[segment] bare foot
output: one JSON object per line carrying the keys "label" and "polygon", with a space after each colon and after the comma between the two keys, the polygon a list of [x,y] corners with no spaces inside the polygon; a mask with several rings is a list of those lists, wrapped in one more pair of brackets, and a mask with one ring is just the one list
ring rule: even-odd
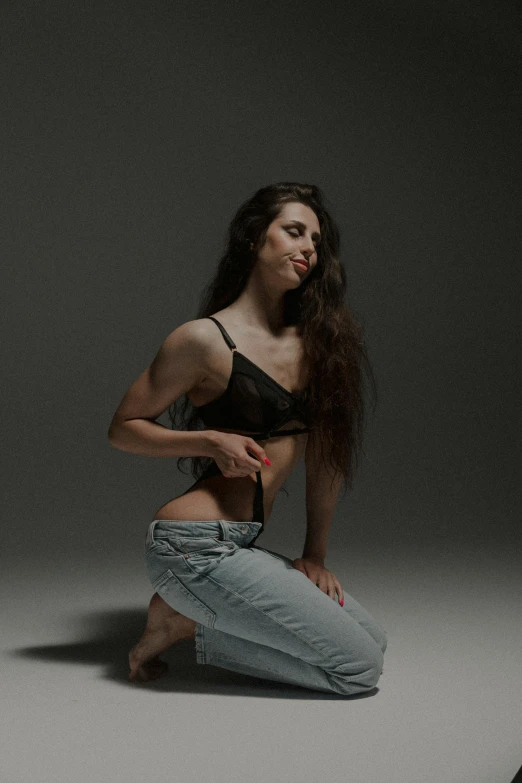
{"label": "bare foot", "polygon": [[194,639],[196,622],[176,611],[161,598],[158,594],[154,592],[149,605],[147,624],[144,633],[137,645],[130,650],[129,655],[130,672],[128,676],[129,680],[138,681],[156,680],[168,670],[168,664],[157,657],[175,643],[183,639]]}

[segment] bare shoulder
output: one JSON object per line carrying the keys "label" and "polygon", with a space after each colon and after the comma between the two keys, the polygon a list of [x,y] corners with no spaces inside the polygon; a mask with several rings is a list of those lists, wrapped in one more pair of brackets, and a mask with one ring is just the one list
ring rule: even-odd
{"label": "bare shoulder", "polygon": [[198,376],[201,381],[205,380],[208,374],[215,372],[216,364],[220,355],[221,344],[223,340],[216,325],[209,318],[197,318],[183,323],[173,330],[165,339],[160,350],[161,354],[179,363],[180,359],[195,365],[198,369]]}
{"label": "bare shoulder", "polygon": [[212,326],[209,320],[204,318],[190,320],[181,324],[168,334],[162,345],[167,349],[178,350],[182,347],[185,352],[194,356],[194,358],[203,358],[208,354],[209,338],[213,338],[213,332],[209,325]]}
{"label": "bare shoulder", "polygon": [[202,319],[196,319],[182,324],[169,333],[163,341],[151,363],[131,385],[121,401],[113,417],[111,428],[127,420],[134,418],[144,418],[155,420],[183,394],[188,394],[199,387],[206,377],[210,354],[207,328]]}
{"label": "bare shoulder", "polygon": [[[226,347],[222,334],[216,323],[207,317],[191,320],[183,325],[190,331],[193,340],[201,346],[201,350],[205,352],[206,357],[210,362],[216,355],[216,350],[219,355],[221,347]],[[226,349],[223,353],[227,353]]]}

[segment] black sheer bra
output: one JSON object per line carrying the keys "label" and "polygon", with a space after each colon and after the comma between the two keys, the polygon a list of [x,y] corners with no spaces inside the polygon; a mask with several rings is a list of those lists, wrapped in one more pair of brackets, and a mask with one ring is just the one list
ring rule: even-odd
{"label": "black sheer bra", "polygon": [[[309,432],[307,410],[303,399],[303,392],[293,393],[286,389],[247,357],[237,351],[235,344],[221,323],[214,316],[209,316],[218,326],[228,346],[233,352],[232,371],[225,391],[212,401],[196,408],[201,419],[207,428],[220,428],[241,430],[254,440],[264,440],[274,436],[285,436]],[[256,489],[254,499],[252,521],[261,522],[260,535],[264,525],[263,490],[261,472],[256,470]],[[186,492],[190,491],[199,481],[222,472],[213,460],[202,475]],[[306,427],[280,430],[283,425],[292,420],[301,421]]]}

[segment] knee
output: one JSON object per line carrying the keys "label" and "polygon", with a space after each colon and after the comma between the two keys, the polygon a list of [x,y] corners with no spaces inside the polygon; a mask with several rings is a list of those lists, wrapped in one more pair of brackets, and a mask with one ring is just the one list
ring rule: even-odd
{"label": "knee", "polygon": [[[374,688],[379,680],[382,673],[384,660],[383,650],[375,644],[370,651],[369,649],[362,659],[358,662],[356,671],[354,671],[354,664],[353,660],[338,669],[336,673],[336,687],[339,694],[346,695],[350,695]],[[386,642],[384,642],[384,648],[386,648]]]}
{"label": "knee", "polygon": [[361,689],[370,689],[376,686],[380,678],[383,669],[384,659],[383,651],[379,648],[373,654],[368,656],[361,667],[361,670],[352,681],[353,682],[361,686]]}

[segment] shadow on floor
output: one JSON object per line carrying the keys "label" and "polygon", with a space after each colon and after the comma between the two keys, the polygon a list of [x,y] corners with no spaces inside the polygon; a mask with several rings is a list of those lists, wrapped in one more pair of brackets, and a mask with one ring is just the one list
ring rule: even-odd
{"label": "shadow on floor", "polygon": [[99,665],[106,667],[102,677],[123,686],[163,692],[211,693],[232,696],[242,695],[246,696],[306,699],[359,699],[375,695],[380,690],[376,687],[370,691],[350,696],[311,690],[285,683],[281,683],[234,672],[211,665],[196,664],[194,642],[190,640],[180,641],[160,656],[169,666],[168,672],[160,679],[145,683],[128,681],[128,652],[140,638],[147,620],[147,612],[143,607],[92,612],[72,618],[75,625],[80,624],[84,640],[73,642],[11,649],[4,651],[11,656],[64,664]]}

